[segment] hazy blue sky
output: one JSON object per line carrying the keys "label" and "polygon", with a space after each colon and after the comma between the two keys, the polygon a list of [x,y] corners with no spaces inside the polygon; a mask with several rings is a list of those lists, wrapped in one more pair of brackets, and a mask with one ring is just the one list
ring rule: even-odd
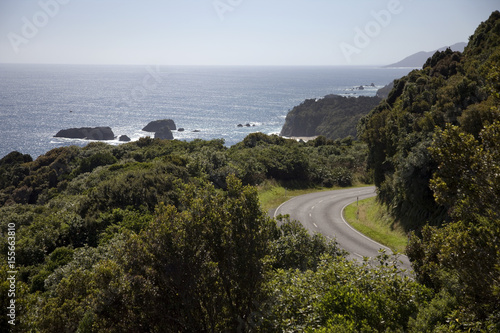
{"label": "hazy blue sky", "polygon": [[466,42],[480,22],[486,20],[492,11],[500,9],[500,0],[255,0],[36,0],[0,0],[0,63],[135,64],[206,65],[373,65],[392,63],[418,51],[429,51],[458,42]]}

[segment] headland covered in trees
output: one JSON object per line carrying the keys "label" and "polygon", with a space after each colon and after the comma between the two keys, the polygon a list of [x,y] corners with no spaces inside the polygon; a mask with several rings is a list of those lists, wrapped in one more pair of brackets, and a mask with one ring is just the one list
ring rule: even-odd
{"label": "headland covered in trees", "polygon": [[371,97],[367,96],[349,97],[338,95],[328,95],[321,99],[308,99],[298,106],[294,107],[287,115],[282,129],[280,135],[287,137],[312,137],[322,135],[329,139],[338,139],[350,136],[355,137],[357,133],[356,127],[360,119],[381,102],[382,98],[375,96]]}
{"label": "headland covered in trees", "polygon": [[[322,136],[304,143],[254,132],[228,149],[221,140],[187,142],[146,138],[117,146],[95,141],[82,148],[73,146],[54,149],[35,159],[14,151],[0,160],[1,250],[0,291],[3,314],[0,320],[2,329],[18,332],[204,332],[237,331],[279,332],[287,331],[338,332],[419,332],[498,331],[500,327],[500,203],[500,12],[496,12],[475,31],[463,53],[448,50],[435,53],[423,67],[394,82],[392,92],[358,122],[359,142],[351,137],[334,140]],[[391,258],[381,255],[377,266],[348,262],[342,249],[321,235],[309,235],[298,222],[283,217],[279,225],[261,210],[255,186],[271,181],[282,182],[288,186],[348,186],[354,183],[376,183],[379,199],[412,235],[407,251],[417,277],[413,280],[401,274]]]}

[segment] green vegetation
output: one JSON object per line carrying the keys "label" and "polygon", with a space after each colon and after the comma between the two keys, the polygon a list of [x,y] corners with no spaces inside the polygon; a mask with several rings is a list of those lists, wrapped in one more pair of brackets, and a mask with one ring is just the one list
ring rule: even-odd
{"label": "green vegetation", "polygon": [[368,97],[364,96],[354,97],[345,97],[338,95],[328,95],[321,99],[310,99],[306,100],[301,104],[293,108],[287,115],[281,134],[290,137],[294,136],[299,137],[303,136],[307,137],[321,135],[331,139],[341,139],[349,136],[356,137],[356,127],[361,117],[364,116],[380,103],[381,97]]}
{"label": "green vegetation", "polygon": [[[28,156],[13,152],[0,160],[2,172],[0,194],[1,237],[0,242],[2,263],[0,292],[3,306],[7,308],[11,298],[16,300],[15,327],[8,324],[9,317],[2,316],[1,326],[16,331],[64,332],[163,331],[216,331],[257,328],[254,317],[274,301],[267,286],[277,270],[316,270],[323,256],[344,257],[343,251],[320,235],[308,235],[298,222],[288,221],[279,227],[261,208],[255,185],[262,186],[266,184],[290,188],[293,194],[320,187],[347,186],[360,179],[369,179],[365,169],[366,145],[351,140],[335,141],[320,138],[306,143],[255,133],[237,145],[227,149],[221,140],[182,142],[146,138],[120,146],[92,143],[83,148],[65,147],[52,150],[34,161]],[[11,292],[8,279],[9,226],[15,227],[16,298],[9,296]]]}
{"label": "green vegetation", "polygon": [[[15,299],[15,318],[3,315],[0,320],[1,331],[26,332],[297,332],[495,332],[500,330],[500,14],[495,11],[489,20],[480,25],[463,54],[448,51],[436,53],[423,68],[397,81],[388,97],[359,123],[364,144],[348,138],[334,141],[321,137],[307,143],[254,133],[232,148],[225,147],[222,140],[182,142],[145,138],[116,147],[94,142],[83,148],[62,146],[34,159],[14,151],[0,160],[0,304],[6,310]],[[416,281],[402,275],[395,259],[381,253],[377,264],[349,262],[337,243],[317,234],[311,235],[299,223],[281,215],[276,222],[261,208],[261,201],[270,205],[285,187],[294,194],[301,190],[348,185],[375,180],[380,200],[406,230],[415,230],[406,249],[416,274]],[[367,209],[366,217],[384,215],[382,208]],[[10,282],[13,269],[17,271],[14,291]],[[366,158],[373,171],[367,171]]]}
{"label": "green vegetation", "polygon": [[380,256],[380,266],[372,267],[366,262],[360,264],[341,257],[335,258],[323,255],[316,270],[278,269],[271,277],[267,287],[271,296],[269,303],[265,304],[260,322],[264,332],[301,332],[305,331],[316,332],[401,332],[408,331],[409,318],[416,313],[421,305],[425,304],[432,294],[430,290],[402,275],[400,271],[389,263],[386,257]]}
{"label": "green vegetation", "polygon": [[374,171],[374,181],[379,190],[379,199],[391,208],[392,212],[407,230],[419,230],[427,222],[437,226],[449,220],[449,205],[435,200],[434,193],[429,184],[438,168],[438,163],[429,149],[434,146],[436,134],[450,125],[457,126],[463,131],[479,138],[480,132],[485,125],[491,125],[500,120],[498,89],[498,63],[500,55],[497,13],[495,12],[489,20],[481,25],[471,39],[463,54],[449,50],[435,53],[424,65],[422,70],[414,70],[408,75],[394,82],[394,87],[389,96],[366,116],[361,121],[359,127],[361,137],[369,146],[369,165]]}
{"label": "green vegetation", "polygon": [[404,253],[408,242],[408,238],[400,226],[387,211],[386,207],[378,203],[375,196],[352,204],[346,207],[344,211],[344,217],[349,224],[357,230],[378,242],[388,247],[392,250],[400,253]]}
{"label": "green vegetation", "polygon": [[394,83],[394,88],[386,99],[360,122],[361,137],[369,146],[369,166],[373,168],[379,198],[406,230],[414,230],[407,249],[419,282],[433,289],[436,295],[411,323],[421,331],[492,331],[500,330],[500,209],[500,83],[500,12],[496,11],[477,28],[463,54],[449,50],[438,52],[428,59],[422,70],[416,70]]}

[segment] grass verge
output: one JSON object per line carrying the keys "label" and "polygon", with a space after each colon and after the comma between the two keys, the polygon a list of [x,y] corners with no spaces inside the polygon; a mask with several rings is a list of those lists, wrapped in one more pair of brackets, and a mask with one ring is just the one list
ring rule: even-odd
{"label": "grass verge", "polygon": [[[344,189],[347,187],[304,187],[303,184],[292,183],[288,185],[284,185],[274,181],[267,181],[257,187],[258,194],[262,209],[266,212],[273,208],[277,208],[282,203],[294,197],[305,194],[316,192],[336,190],[340,189]],[[355,184],[354,187],[371,186],[364,184]]]}
{"label": "grass verge", "polygon": [[297,189],[285,187],[277,182],[268,182],[258,186],[258,194],[262,209],[266,212],[273,208],[277,208],[279,205],[293,197],[314,192],[324,191],[331,190],[340,189],[338,188],[312,187],[310,188],[301,188]]}
{"label": "grass verge", "polygon": [[[388,247],[392,250],[404,253],[407,243],[407,237],[405,233],[398,223],[394,221],[387,211],[385,207],[381,205],[377,202],[375,197],[359,201],[359,207],[356,202],[346,207],[344,211],[344,217],[348,223],[360,232],[380,243]],[[359,214],[357,214],[358,208],[359,210]]]}

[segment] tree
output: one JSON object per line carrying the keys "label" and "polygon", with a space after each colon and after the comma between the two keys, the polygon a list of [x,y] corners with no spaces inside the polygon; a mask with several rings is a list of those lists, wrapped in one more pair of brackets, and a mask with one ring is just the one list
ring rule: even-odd
{"label": "tree", "polygon": [[296,220],[290,221],[288,216],[281,216],[277,217],[281,224],[278,229],[278,234],[272,242],[271,253],[271,257],[273,258],[272,265],[274,269],[300,269],[301,271],[310,270],[316,270],[321,260],[321,255],[330,255],[334,257],[345,255],[345,251],[338,248],[336,241],[328,241],[323,235],[316,233],[311,236],[305,228]]}
{"label": "tree", "polygon": [[360,263],[341,257],[332,258],[328,255],[322,255],[317,270],[277,269],[271,276],[267,285],[270,295],[268,302],[263,307],[262,332],[304,331],[317,332],[370,332],[405,331],[410,317],[416,315],[420,306],[424,305],[433,296],[431,291],[401,274],[397,267],[390,263],[390,258],[382,253],[377,259],[378,265],[372,265],[367,261]]}
{"label": "tree", "polygon": [[494,221],[500,219],[500,122],[496,122],[486,127],[480,132],[478,140],[471,134],[463,132],[459,127],[449,125],[443,130],[436,133],[433,146],[429,150],[439,165],[430,183],[437,201],[449,207],[451,216],[458,220],[475,221],[480,215]]}
{"label": "tree", "polygon": [[169,205],[158,205],[154,219],[138,234],[133,234],[118,242],[119,237],[98,248],[103,254],[86,264],[77,265],[71,272],[54,281],[49,288],[54,295],[46,300],[39,324],[40,328],[52,326],[62,330],[73,330],[79,327],[100,331],[207,332],[230,330],[245,326],[256,307],[263,298],[262,287],[264,280],[264,257],[268,255],[271,236],[275,234],[274,223],[261,211],[255,189],[243,186],[233,175],[227,178],[227,191],[216,190],[213,185],[186,185],[182,187],[179,208]]}
{"label": "tree", "polygon": [[449,211],[452,221],[442,228],[424,227],[421,239],[413,236],[408,247],[407,252],[414,265],[418,280],[438,291],[442,291],[456,299],[461,311],[456,316],[461,325],[474,325],[484,329],[494,327],[500,327],[500,252],[498,245],[500,234],[500,122],[496,122],[482,129],[477,140],[473,134],[463,132],[459,127],[450,125],[435,135],[433,145],[429,150],[438,163],[438,168],[431,181],[431,187],[434,191],[436,200],[449,207]]}

